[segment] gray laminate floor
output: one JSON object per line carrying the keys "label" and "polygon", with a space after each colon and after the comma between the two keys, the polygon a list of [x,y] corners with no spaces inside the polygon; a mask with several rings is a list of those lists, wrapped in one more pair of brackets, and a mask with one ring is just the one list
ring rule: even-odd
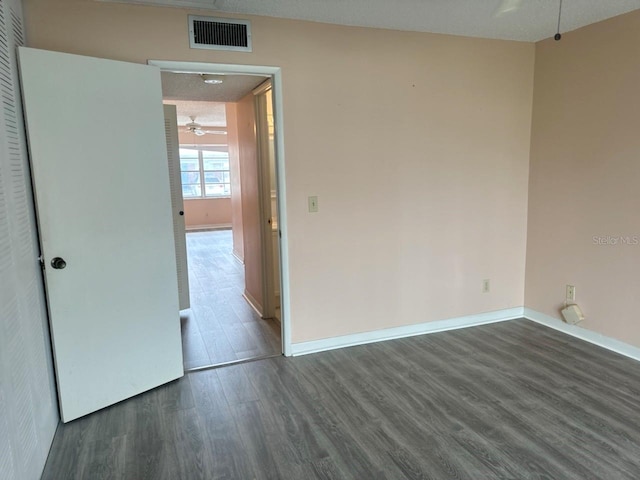
{"label": "gray laminate floor", "polygon": [[184,364],[187,369],[270,355],[281,355],[280,325],[276,320],[262,320],[242,297],[244,290],[244,267],[232,254],[232,230],[211,231],[187,233],[187,246],[191,309],[188,316],[182,318],[182,329]]}
{"label": "gray laminate floor", "polygon": [[282,357],[193,373],[178,381],[59,428],[43,479],[305,479],[588,479],[611,480],[640,478],[640,364],[634,361],[525,320],[519,320],[338,350],[290,359]]}

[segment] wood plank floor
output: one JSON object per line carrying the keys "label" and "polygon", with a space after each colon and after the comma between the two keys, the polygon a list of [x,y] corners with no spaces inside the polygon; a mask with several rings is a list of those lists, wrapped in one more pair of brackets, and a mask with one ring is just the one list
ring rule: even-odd
{"label": "wood plank floor", "polygon": [[61,427],[57,432],[43,478],[48,479],[399,479],[585,479],[611,480],[640,478],[640,363],[525,320],[521,320],[331,351],[297,358],[282,357],[193,373],[170,384]]}
{"label": "wood plank floor", "polygon": [[182,333],[185,369],[221,364],[232,361],[281,354],[280,325],[276,320],[264,320],[259,317],[243,297],[244,287],[244,266],[232,255],[232,230],[219,230],[213,231],[187,233],[187,246],[191,309],[188,316],[182,318]]}

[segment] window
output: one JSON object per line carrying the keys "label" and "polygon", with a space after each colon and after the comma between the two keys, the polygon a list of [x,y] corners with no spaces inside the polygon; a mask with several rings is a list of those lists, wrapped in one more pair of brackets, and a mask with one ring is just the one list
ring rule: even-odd
{"label": "window", "polygon": [[230,196],[231,192],[230,185],[229,159],[228,152],[209,150],[205,147],[195,147],[179,149],[183,198],[205,198]]}

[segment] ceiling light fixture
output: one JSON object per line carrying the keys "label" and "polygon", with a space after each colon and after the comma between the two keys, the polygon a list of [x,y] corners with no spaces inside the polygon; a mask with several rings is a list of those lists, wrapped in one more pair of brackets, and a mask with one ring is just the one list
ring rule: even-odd
{"label": "ceiling light fixture", "polygon": [[205,83],[211,85],[217,85],[222,84],[224,80],[224,76],[222,75],[210,74],[201,74],[201,77],[204,82]]}

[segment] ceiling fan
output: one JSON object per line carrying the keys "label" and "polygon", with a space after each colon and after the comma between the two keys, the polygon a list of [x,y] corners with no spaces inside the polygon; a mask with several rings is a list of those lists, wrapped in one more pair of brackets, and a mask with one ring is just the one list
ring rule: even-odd
{"label": "ceiling fan", "polygon": [[196,116],[189,116],[191,122],[186,124],[185,126],[187,130],[186,131],[194,134],[197,136],[202,136],[206,134],[217,134],[226,135],[227,131],[222,129],[218,130],[203,130],[201,125],[195,122]]}

